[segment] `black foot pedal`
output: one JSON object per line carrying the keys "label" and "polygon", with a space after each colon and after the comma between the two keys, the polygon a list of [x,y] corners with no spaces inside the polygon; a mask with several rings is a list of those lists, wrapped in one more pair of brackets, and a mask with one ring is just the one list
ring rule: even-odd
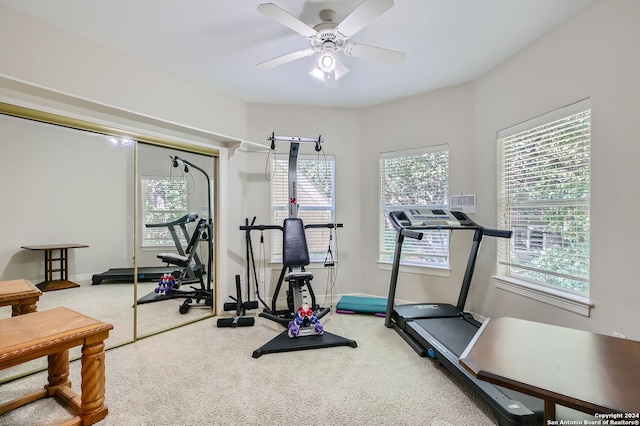
{"label": "black foot pedal", "polygon": [[234,318],[218,318],[217,323],[217,327],[221,328],[225,327],[229,327],[229,328],[233,326]]}
{"label": "black foot pedal", "polygon": [[255,318],[253,317],[239,317],[236,322],[236,326],[239,327],[243,327],[254,326],[255,322]]}
{"label": "black foot pedal", "polygon": [[244,302],[242,306],[244,308],[242,309],[249,310],[258,309],[258,301],[246,301],[248,302]]}
{"label": "black foot pedal", "polygon": [[222,328],[229,328],[244,327],[253,326],[255,323],[255,317],[238,317],[236,318],[218,318],[217,323],[217,327]]}
{"label": "black foot pedal", "polygon": [[226,311],[236,311],[237,307],[237,302],[228,302],[223,304],[223,310]]}
{"label": "black foot pedal", "polygon": [[181,305],[179,308],[180,315],[181,314],[186,314],[189,310],[191,307],[192,300],[190,299],[186,299]]}

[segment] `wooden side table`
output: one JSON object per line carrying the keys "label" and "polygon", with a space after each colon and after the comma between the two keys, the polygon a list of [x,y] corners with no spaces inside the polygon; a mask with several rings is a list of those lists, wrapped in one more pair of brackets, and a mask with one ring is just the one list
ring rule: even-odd
{"label": "wooden side table", "polygon": [[[85,248],[89,245],[77,244],[70,244],[61,244],[39,245],[21,246],[22,249],[38,251],[44,251],[45,257],[44,269],[45,273],[45,280],[36,286],[43,291],[48,291],[79,287],[79,284],[73,282],[68,280],[68,250],[74,248]],[[58,273],[59,277],[54,280],[54,273]],[[56,250],[60,256],[55,257]],[[55,266],[54,262],[59,262]]]}
{"label": "wooden side table", "polygon": [[0,282],[0,306],[12,305],[12,317],[37,311],[37,303],[42,293],[41,291],[28,280],[24,279],[17,280],[5,281]]}
{"label": "wooden side table", "polygon": [[584,331],[507,317],[487,319],[458,360],[469,372],[479,379],[537,397],[544,401],[545,425],[556,424],[556,404],[591,414],[624,413],[628,417],[600,417],[609,419],[618,418],[636,421],[640,413],[640,342],[592,333]]}
{"label": "wooden side table", "polygon": [[[48,356],[48,382],[43,389],[0,405],[0,415],[42,398],[54,396],[61,400],[77,414],[73,419],[62,424],[69,425],[90,425],[99,421],[107,415],[108,410],[105,404],[105,361],[104,342],[113,326],[65,308],[56,308],[0,320],[0,370],[42,357]],[[69,377],[69,348],[82,346],[81,367],[81,395],[77,395],[71,388]]]}

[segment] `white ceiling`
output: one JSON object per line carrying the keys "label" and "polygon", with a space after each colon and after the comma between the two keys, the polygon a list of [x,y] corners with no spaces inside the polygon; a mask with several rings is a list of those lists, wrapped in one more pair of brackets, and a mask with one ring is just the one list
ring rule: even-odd
{"label": "white ceiling", "polygon": [[[338,88],[329,90],[308,74],[317,61],[317,56],[308,57],[268,70],[257,69],[256,64],[310,46],[305,38],[257,11],[257,6],[267,0],[0,0],[0,4],[8,6],[109,48],[246,102],[360,108],[473,80],[502,62],[581,10],[594,0],[396,0],[394,6],[354,36],[350,41],[406,52],[408,56],[402,65],[395,67],[344,56],[340,57],[350,71]],[[336,22],[342,21],[363,0],[271,0],[275,4],[312,27],[320,22],[319,11],[328,8],[337,11]]]}

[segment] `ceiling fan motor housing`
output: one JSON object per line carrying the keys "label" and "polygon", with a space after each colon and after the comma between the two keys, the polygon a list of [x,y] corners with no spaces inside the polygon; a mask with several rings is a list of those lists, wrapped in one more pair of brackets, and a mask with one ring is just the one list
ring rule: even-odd
{"label": "ceiling fan motor housing", "polygon": [[317,34],[316,36],[310,39],[312,47],[313,47],[322,51],[336,51],[343,48],[346,44],[347,39],[339,35],[334,29],[338,26],[334,21],[336,14],[335,10],[326,9],[321,11],[319,15],[322,21],[323,22],[313,27]]}

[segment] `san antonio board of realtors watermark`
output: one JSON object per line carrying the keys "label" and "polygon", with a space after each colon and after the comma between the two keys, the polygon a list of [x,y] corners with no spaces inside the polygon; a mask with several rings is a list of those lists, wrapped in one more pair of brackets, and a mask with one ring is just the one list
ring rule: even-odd
{"label": "san antonio board of realtors watermark", "polygon": [[576,420],[548,420],[546,425],[605,425],[609,426],[622,425],[640,425],[640,413],[596,413],[594,419]]}

